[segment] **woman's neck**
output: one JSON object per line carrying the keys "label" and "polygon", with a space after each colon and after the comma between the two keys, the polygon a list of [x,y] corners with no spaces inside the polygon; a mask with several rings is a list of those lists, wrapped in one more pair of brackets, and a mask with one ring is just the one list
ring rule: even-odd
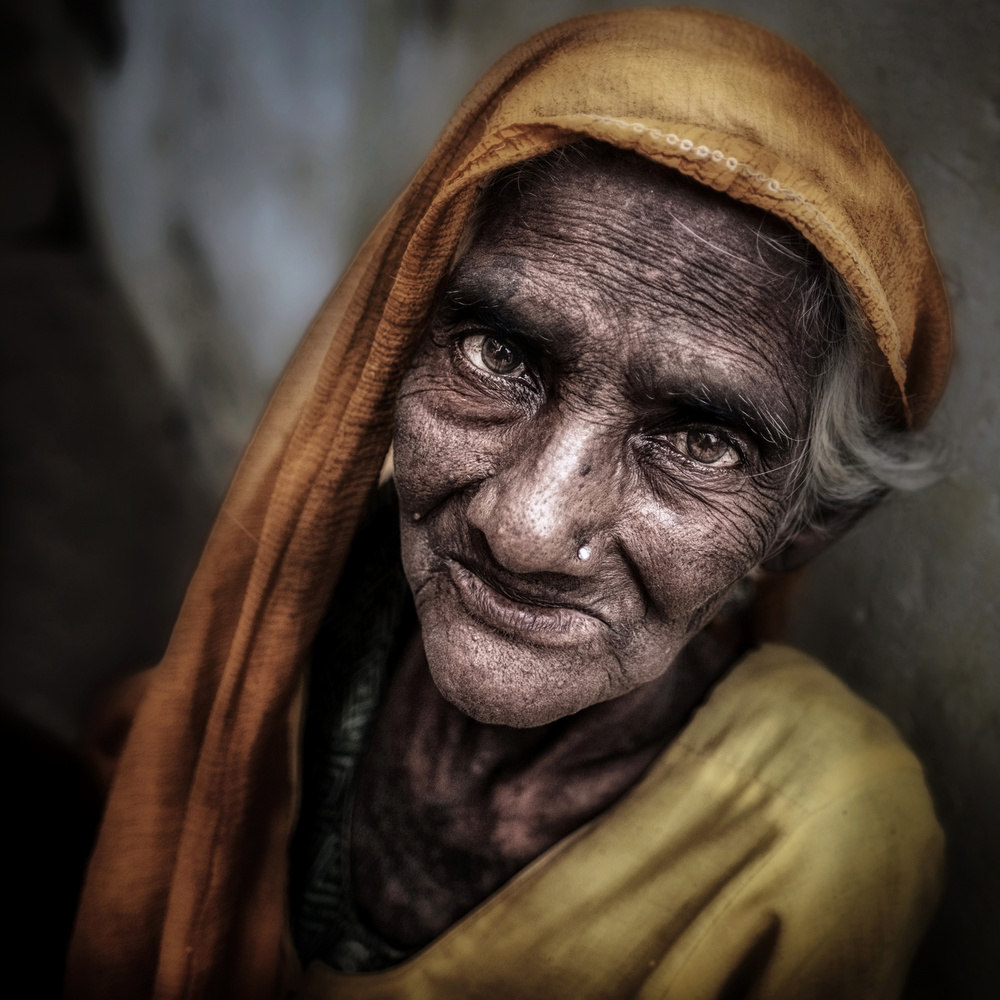
{"label": "woman's neck", "polygon": [[467,913],[541,853],[609,807],[640,779],[652,762],[684,726],[695,708],[747,646],[746,630],[738,623],[704,630],[661,677],[625,695],[540,727],[522,729],[482,724],[460,712],[440,695],[429,673],[419,632],[407,646],[379,715],[360,775],[353,818],[352,861],[356,899],[362,915],[385,939],[402,948],[421,947]]}

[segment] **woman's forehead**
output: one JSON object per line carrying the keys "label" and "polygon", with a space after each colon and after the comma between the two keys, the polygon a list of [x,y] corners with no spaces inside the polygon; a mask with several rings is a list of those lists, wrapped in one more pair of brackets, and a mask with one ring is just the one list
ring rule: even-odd
{"label": "woman's forehead", "polygon": [[530,278],[543,282],[552,295],[564,294],[591,307],[601,304],[616,314],[634,309],[652,309],[657,315],[699,314],[716,319],[762,316],[771,328],[780,323],[788,330],[771,330],[772,336],[800,334],[803,293],[821,266],[818,254],[784,222],[700,185],[670,169],[629,152],[598,144],[583,144],[584,151],[550,154],[501,175],[484,193],[459,271],[472,267],[495,271],[494,283],[514,289]]}
{"label": "woman's forehead", "polygon": [[[818,351],[803,323],[803,291],[814,263],[804,257],[782,222],[691,183],[668,169],[630,154],[567,157],[505,179],[489,190],[478,212],[476,231],[452,276],[444,308],[488,312],[490,324],[570,357],[586,357],[598,377],[625,380],[649,394],[677,383],[714,385],[760,397],[761,405],[805,412]],[[790,424],[801,424],[795,413],[786,414]]]}
{"label": "woman's forehead", "polygon": [[[673,169],[628,150],[590,141],[565,147],[499,172],[486,186],[474,218],[477,231],[489,224],[495,235],[509,225],[511,238],[524,237],[525,226],[536,227],[541,236],[566,223],[568,217],[582,223],[594,209],[607,208],[628,222],[671,231],[682,248],[685,235],[710,247],[717,243],[716,251],[759,267],[788,271],[790,260],[807,252],[808,243],[787,223],[758,208],[736,200],[703,185]],[[603,212],[598,224],[607,225],[612,212]],[[614,227],[608,233],[609,238],[622,234]],[[799,254],[789,254],[787,247],[795,247]]]}

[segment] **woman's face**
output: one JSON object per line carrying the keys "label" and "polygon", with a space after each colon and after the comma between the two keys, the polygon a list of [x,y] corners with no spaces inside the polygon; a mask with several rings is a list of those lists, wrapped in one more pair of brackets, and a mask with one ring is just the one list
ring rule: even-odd
{"label": "woman's face", "polygon": [[568,156],[549,171],[529,173],[489,195],[474,240],[458,261],[398,398],[395,438],[395,473],[401,508],[403,562],[416,600],[430,672],[445,698],[478,721],[524,727],[542,724],[635,689],[661,675],[771,545],[791,498],[792,468],[800,456],[819,351],[800,332],[797,265],[757,236],[785,231],[767,217],[632,155]]}

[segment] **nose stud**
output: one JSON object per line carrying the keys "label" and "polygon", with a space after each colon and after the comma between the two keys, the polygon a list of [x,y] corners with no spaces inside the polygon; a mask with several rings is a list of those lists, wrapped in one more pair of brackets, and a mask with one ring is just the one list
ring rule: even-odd
{"label": "nose stud", "polygon": [[590,559],[591,555],[591,548],[585,544],[580,546],[577,552],[577,556],[580,561],[586,561]]}

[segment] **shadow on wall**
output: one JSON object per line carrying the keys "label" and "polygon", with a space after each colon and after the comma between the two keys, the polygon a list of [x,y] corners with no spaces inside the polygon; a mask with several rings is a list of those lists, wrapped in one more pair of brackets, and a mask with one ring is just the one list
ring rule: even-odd
{"label": "shadow on wall", "polygon": [[[55,40],[64,61],[72,45],[50,33],[57,1],[16,6],[27,45],[7,108],[54,107],[43,133],[24,132],[14,111],[6,127],[35,187],[3,187],[4,261],[0,291],[5,296],[3,433],[4,507],[3,695],[6,702],[69,740],[79,729],[80,709],[96,686],[157,657],[207,521],[209,502],[220,494],[269,390],[300,333],[360,241],[419,164],[463,94],[490,62],[528,34],[564,17],[634,2],[419,0],[222,4],[201,0],[122,0],[129,45],[119,74],[97,79],[85,110],[86,160],[100,240],[129,301],[126,307],[106,273],[78,203],[65,101],[39,86],[39,36]],[[768,26],[815,56],[870,119],[917,189],[951,295],[959,344],[951,386],[933,428],[955,445],[952,475],[924,494],[891,500],[809,571],[793,602],[789,637],[821,658],[892,717],[925,762],[950,842],[951,879],[946,899],[913,973],[906,996],[993,997],[1000,978],[1000,742],[1000,604],[1000,342],[997,338],[1000,208],[995,166],[1000,154],[1000,6],[990,1],[746,0],[710,5]],[[109,4],[95,0],[96,24],[114,24]]]}
{"label": "shadow on wall", "polygon": [[70,748],[79,735],[82,717],[100,687],[159,659],[210,517],[211,501],[196,472],[184,411],[173,402],[152,351],[101,255],[82,200],[75,142],[85,62],[94,55],[110,61],[121,43],[113,16],[99,4],[74,4],[72,19],[54,4],[29,0],[4,4],[0,12],[0,292],[0,642],[0,746],[6,851],[4,965],[31,979],[33,996],[59,996],[63,961],[83,868],[100,810],[95,783]]}
{"label": "shadow on wall", "polygon": [[996,994],[997,957],[989,942],[998,932],[1000,891],[1000,742],[997,735],[1000,712],[1000,558],[997,528],[997,496],[965,470],[920,495],[894,498],[810,570],[794,600],[791,641],[836,667],[842,678],[891,717],[924,763],[940,817],[949,837],[949,882],[944,900],[911,977],[910,997],[986,997]]}

